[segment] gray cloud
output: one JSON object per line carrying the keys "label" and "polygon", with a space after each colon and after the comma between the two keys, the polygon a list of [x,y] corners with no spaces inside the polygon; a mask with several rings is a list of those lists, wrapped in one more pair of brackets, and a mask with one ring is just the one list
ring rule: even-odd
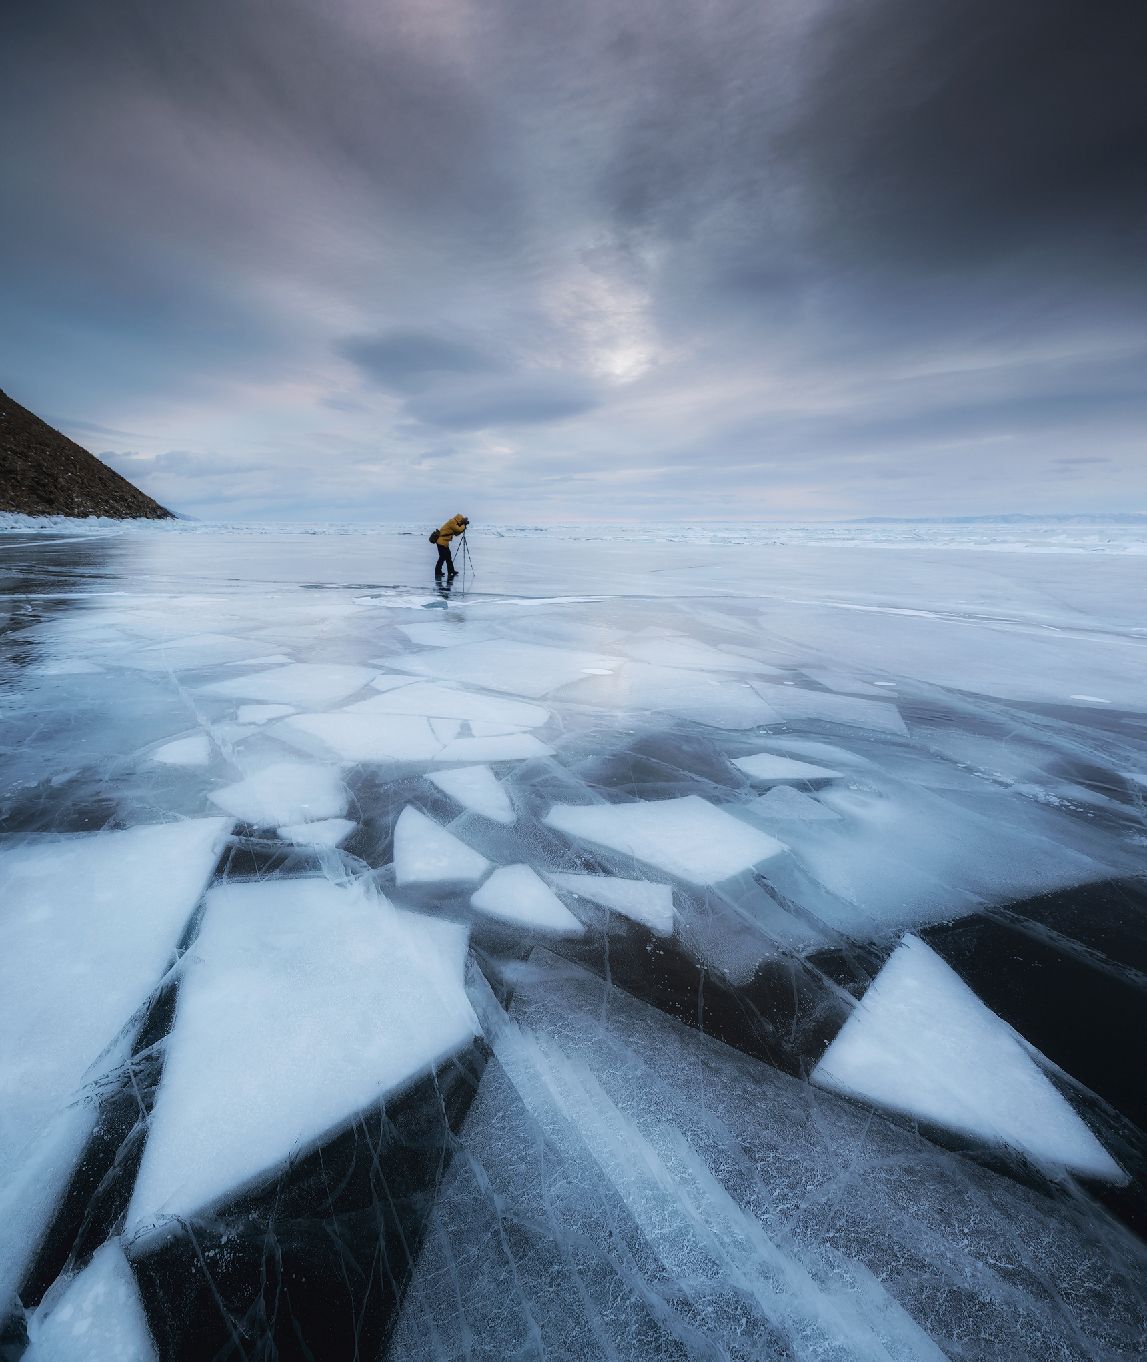
{"label": "gray cloud", "polygon": [[840,515],[1147,505],[1142,372],[1147,353],[1146,7],[1120,0],[1089,8],[1062,0],[819,1],[809,5],[720,0],[704,5],[543,0],[398,0],[380,7],[339,0],[199,0],[173,8],[122,0],[42,0],[11,15],[0,60],[0,135],[6,139],[0,385],[40,410],[72,413],[64,429],[132,446],[127,472],[161,500],[202,513],[421,513],[446,476],[468,506],[597,515],[605,492],[613,513]]}

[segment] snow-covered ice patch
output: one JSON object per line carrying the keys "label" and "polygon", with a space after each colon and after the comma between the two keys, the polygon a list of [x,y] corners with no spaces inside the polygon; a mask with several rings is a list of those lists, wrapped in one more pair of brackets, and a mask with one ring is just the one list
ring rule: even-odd
{"label": "snow-covered ice patch", "polygon": [[211,746],[209,737],[205,734],[197,734],[167,743],[152,752],[152,760],[160,764],[183,767],[202,767],[209,763],[211,755]]}
{"label": "snow-covered ice patch", "polygon": [[535,698],[578,679],[586,668],[614,669],[621,659],[596,654],[521,642],[497,640],[438,649],[395,660],[393,665],[399,669],[444,680],[460,682],[496,691]]}
{"label": "snow-covered ice patch", "polygon": [[280,826],[275,830],[280,838],[298,845],[313,848],[332,848],[337,846],[357,827],[353,821],[343,818],[334,818],[313,822]]}
{"label": "snow-covered ice patch", "polygon": [[[404,677],[405,684],[398,688],[387,687],[386,692],[348,706],[347,713],[412,715],[494,723],[517,730],[539,727],[549,719],[549,713],[545,708],[531,703],[478,694],[455,687],[433,682],[414,682]],[[386,677],[378,680],[388,682],[394,679]]]}
{"label": "snow-covered ice patch", "polygon": [[806,781],[836,779],[841,777],[841,772],[770,752],[764,752],[733,760],[732,764],[758,782],[782,782],[791,780]]}
{"label": "snow-covered ice patch", "polygon": [[71,1280],[49,1309],[38,1311],[29,1322],[30,1347],[23,1355],[23,1362],[158,1362],[136,1283],[118,1240],[103,1243],[80,1273]]}
{"label": "snow-covered ice patch", "polygon": [[354,665],[326,663],[293,663],[275,669],[220,681],[203,686],[200,693],[291,705],[300,708],[313,708],[338,703],[365,687],[376,674],[373,669]]}

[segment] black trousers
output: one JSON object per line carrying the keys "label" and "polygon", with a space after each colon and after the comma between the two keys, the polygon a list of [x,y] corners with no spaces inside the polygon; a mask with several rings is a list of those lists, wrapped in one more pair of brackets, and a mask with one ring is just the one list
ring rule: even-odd
{"label": "black trousers", "polygon": [[449,545],[437,545],[438,553],[438,559],[435,569],[434,575],[437,577],[441,576],[444,565],[447,568],[449,577],[456,575],[451,553]]}

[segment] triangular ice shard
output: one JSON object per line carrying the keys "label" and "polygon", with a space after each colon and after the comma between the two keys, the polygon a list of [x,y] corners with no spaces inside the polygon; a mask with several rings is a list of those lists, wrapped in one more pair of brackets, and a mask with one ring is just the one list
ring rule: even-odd
{"label": "triangular ice shard", "polygon": [[497,869],[471,900],[472,906],[491,916],[548,932],[570,935],[582,935],[585,929],[529,866],[522,864]]}
{"label": "triangular ice shard", "polygon": [[506,791],[488,766],[477,766],[429,774],[428,779],[445,793],[464,807],[494,821],[507,825],[514,824],[516,816]]}
{"label": "triangular ice shard", "polygon": [[363,890],[314,879],[224,885],[209,895],[202,930],[189,957],[151,1127],[127,1220],[129,1235],[167,1215],[186,1216],[201,1211],[308,1147],[468,1043],[477,1025],[461,984],[468,932],[457,924],[398,911]]}
{"label": "triangular ice shard", "polygon": [[239,782],[211,792],[208,796],[214,804],[246,823],[256,826],[274,826],[337,818],[345,812],[347,796],[336,768],[293,762],[277,762]]}
{"label": "triangular ice shard", "polygon": [[456,881],[476,882],[491,868],[488,860],[413,806],[407,806],[400,814],[394,829],[394,859],[396,882],[399,886],[417,883]]}
{"label": "triangular ice shard", "polygon": [[762,782],[781,782],[791,780],[806,781],[838,778],[842,773],[831,769],[768,752],[760,753],[734,760],[733,764],[753,779]]}
{"label": "triangular ice shard", "polygon": [[555,805],[543,821],[560,831],[638,859],[697,885],[720,882],[786,850],[785,845],[695,795],[680,798],[609,805]]}
{"label": "triangular ice shard", "polygon": [[63,1185],[95,1121],[96,1105],[79,1100],[82,1086],[102,1076],[121,1056],[109,1048],[146,1001],[162,975],[212,872],[231,824],[219,817],[67,837],[35,839],[0,853],[0,1189],[0,1311],[4,1308],[49,1220]]}
{"label": "triangular ice shard", "polygon": [[1041,1163],[1056,1164],[1078,1173],[1121,1183],[1126,1176],[1035,1062],[1010,1027],[987,1008],[949,966],[920,939],[908,935],[886,963],[812,1073],[812,1083],[904,1113],[996,1145],[1006,1145]]}
{"label": "triangular ice shard", "polygon": [[118,1241],[113,1239],[97,1250],[86,1267],[70,1283],[44,1319],[34,1316],[30,1326],[31,1345],[24,1355],[24,1362],[153,1362],[157,1356],[134,1278]]}
{"label": "triangular ice shard", "polygon": [[666,936],[672,934],[674,922],[672,886],[648,881],[626,879],[612,876],[553,873],[549,877],[556,886],[612,910],[648,927],[657,934]]}

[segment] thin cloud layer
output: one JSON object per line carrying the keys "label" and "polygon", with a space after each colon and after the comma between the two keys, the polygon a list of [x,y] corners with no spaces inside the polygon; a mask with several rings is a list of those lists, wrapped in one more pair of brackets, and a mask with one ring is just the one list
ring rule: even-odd
{"label": "thin cloud layer", "polygon": [[568,520],[609,516],[780,518],[1147,508],[1147,228],[1147,11],[1140,5],[987,0],[658,3],[402,0],[381,7],[361,0],[195,0],[173,9],[120,0],[44,0],[9,19],[0,66],[8,211],[0,219],[5,285],[0,385],[87,443],[161,501],[201,516],[434,518],[443,499],[487,518]]}

